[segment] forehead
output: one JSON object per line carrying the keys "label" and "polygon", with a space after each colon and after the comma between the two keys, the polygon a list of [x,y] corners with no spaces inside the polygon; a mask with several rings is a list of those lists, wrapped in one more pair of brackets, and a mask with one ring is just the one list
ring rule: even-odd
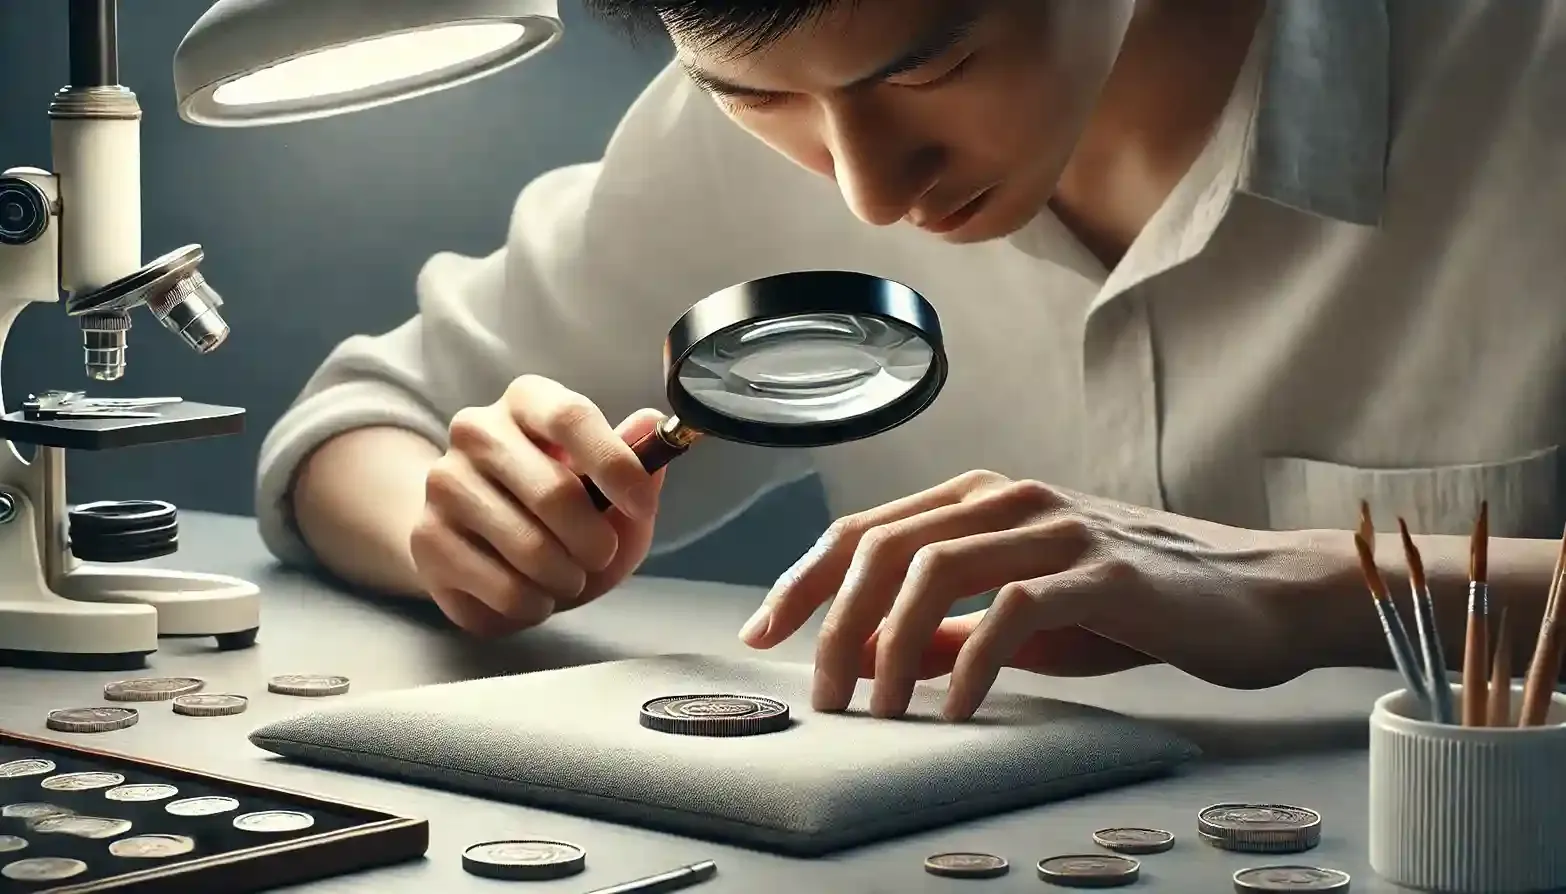
{"label": "forehead", "polygon": [[767,34],[764,19],[760,28],[739,30],[735,33],[709,33],[708,29],[671,28],[671,36],[681,60],[708,74],[761,89],[782,88],[801,80],[839,81],[854,78],[904,52],[943,27],[995,5],[996,0],[833,0],[781,35]]}

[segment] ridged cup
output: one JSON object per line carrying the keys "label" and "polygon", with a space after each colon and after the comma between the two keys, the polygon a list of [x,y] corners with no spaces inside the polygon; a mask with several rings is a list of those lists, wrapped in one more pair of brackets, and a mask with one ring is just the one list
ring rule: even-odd
{"label": "ridged cup", "polygon": [[[1532,894],[1566,888],[1566,696],[1554,695],[1545,727],[1470,728],[1424,721],[1416,700],[1403,689],[1379,698],[1371,714],[1369,750],[1369,858],[1372,868],[1386,880],[1410,888],[1447,894]],[[1521,686],[1512,692],[1513,725],[1521,706]],[[1461,699],[1461,687],[1454,686],[1454,695]]]}

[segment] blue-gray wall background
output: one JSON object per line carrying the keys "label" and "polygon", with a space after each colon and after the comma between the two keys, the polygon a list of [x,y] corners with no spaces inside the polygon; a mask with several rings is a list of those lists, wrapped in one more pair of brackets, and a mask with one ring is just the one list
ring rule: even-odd
{"label": "blue-gray wall background", "polygon": [[[597,158],[620,115],[669,55],[665,45],[635,47],[589,20],[573,0],[561,0],[567,37],[552,50],[492,79],[382,109],[297,125],[234,131],[197,128],[177,119],[169,63],[181,36],[209,4],[206,0],[157,0],[121,4],[121,80],[138,94],[143,107],[144,254],[149,259],[185,243],[200,242],[208,254],[204,272],[223,295],[233,334],[218,353],[198,358],[141,313],[132,332],[127,377],[119,383],[92,385],[82,377],[79,332],[56,304],[29,307],[9,336],[0,373],[8,412],[30,391],[82,387],[104,395],[176,394],[202,402],[244,406],[249,410],[246,433],[221,439],[71,456],[68,463],[72,502],[101,499],[169,499],[184,508],[250,515],[255,459],[261,439],[330,348],[352,332],[384,332],[412,314],[414,274],[429,255],[445,249],[481,256],[498,247],[517,191],[547,169]],[[0,169],[23,165],[50,167],[47,106],[52,92],[67,81],[65,1],[0,0]],[[775,494],[730,526],[679,554],[649,562],[647,573],[767,584],[813,540],[828,520],[816,486],[812,481]]]}

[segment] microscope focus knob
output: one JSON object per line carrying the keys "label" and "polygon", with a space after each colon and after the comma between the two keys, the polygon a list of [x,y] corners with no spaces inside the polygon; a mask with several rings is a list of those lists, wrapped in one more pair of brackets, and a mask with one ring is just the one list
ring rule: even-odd
{"label": "microscope focus knob", "polygon": [[37,185],[18,177],[0,177],[0,246],[17,246],[29,244],[43,235],[50,225],[51,211],[49,198]]}

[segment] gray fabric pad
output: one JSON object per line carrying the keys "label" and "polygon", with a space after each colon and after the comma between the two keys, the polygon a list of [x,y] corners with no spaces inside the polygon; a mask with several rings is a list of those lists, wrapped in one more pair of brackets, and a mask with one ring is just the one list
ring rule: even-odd
{"label": "gray fabric pad", "polygon": [[[848,714],[817,714],[808,707],[812,669],[807,665],[689,655],[668,655],[351,697],[260,727],[249,738],[262,749],[302,761],[795,856],[809,856],[1154,777],[1198,755],[1197,746],[1158,727],[1094,707],[1014,694],[994,693],[969,724],[940,722],[942,688],[920,683],[909,719],[873,719],[863,712],[870,685],[863,683]],[[638,721],[640,705],[659,696],[704,693],[762,694],[791,704],[791,728],[769,734],[729,739],[675,735],[643,728]]]}

